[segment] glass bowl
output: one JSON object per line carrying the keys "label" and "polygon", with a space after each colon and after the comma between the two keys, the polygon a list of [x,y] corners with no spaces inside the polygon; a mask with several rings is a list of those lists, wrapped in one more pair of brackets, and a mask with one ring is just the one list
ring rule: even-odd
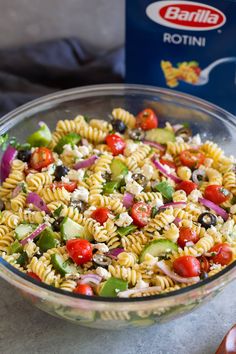
{"label": "glass bowl", "polygon": [[[200,132],[204,139],[212,139],[216,142],[229,154],[234,153],[236,134],[236,120],[234,116],[218,107],[194,97],[173,91],[151,87],[132,85],[116,85],[112,84],[86,87],[59,92],[49,95],[25,105],[4,116],[0,121],[0,134],[7,132],[12,136],[16,136],[19,141],[23,142],[26,136],[35,131],[38,121],[44,121],[53,129],[59,119],[72,119],[78,114],[104,119],[108,119],[109,115],[114,107],[122,107],[135,114],[146,107],[156,108],[161,124],[168,120],[174,124],[178,123],[189,122],[194,133]],[[236,261],[230,265],[221,272],[197,284],[170,293],[140,298],[124,299],[116,298],[88,297],[69,293],[38,282],[14,268],[0,257],[0,276],[17,288],[21,295],[41,309],[55,316],[66,319],[83,326],[108,329],[116,329],[128,327],[142,327],[170,320],[191,311],[212,298],[223,289],[225,285],[236,277]]]}

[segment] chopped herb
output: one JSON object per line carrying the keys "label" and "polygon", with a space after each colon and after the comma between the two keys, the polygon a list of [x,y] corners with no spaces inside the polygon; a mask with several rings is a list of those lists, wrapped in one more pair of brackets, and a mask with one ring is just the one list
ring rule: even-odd
{"label": "chopped herb", "polygon": [[155,217],[158,213],[158,209],[155,205],[155,207],[152,207],[151,212],[151,218],[155,218]]}
{"label": "chopped herb", "polygon": [[58,218],[60,215],[63,208],[63,205],[61,205],[54,211],[53,216],[54,218]]}
{"label": "chopped herb", "polygon": [[0,147],[1,147],[3,151],[5,151],[8,145],[8,141],[9,137],[7,133],[5,134],[4,134],[0,136]]}
{"label": "chopped herb", "polygon": [[174,192],[174,188],[166,182],[164,181],[165,182],[161,182],[156,185],[155,184],[154,190],[155,190],[161,193],[165,199],[170,200],[172,199],[172,196]]}

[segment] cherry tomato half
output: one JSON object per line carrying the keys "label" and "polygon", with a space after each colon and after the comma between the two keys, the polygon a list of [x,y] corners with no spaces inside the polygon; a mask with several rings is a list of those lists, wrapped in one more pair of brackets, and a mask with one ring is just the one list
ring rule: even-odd
{"label": "cherry tomato half", "polygon": [[77,294],[85,295],[90,296],[94,295],[93,291],[90,285],[86,284],[79,284],[74,290],[73,292]]}
{"label": "cherry tomato half", "polygon": [[92,244],[88,241],[84,239],[71,239],[66,242],[66,247],[70,257],[77,265],[81,265],[91,260],[92,258]]}
{"label": "cherry tomato half", "polygon": [[197,184],[193,183],[195,182],[189,181],[183,181],[181,182],[177,185],[176,190],[184,190],[188,196],[193,190],[194,190],[198,188]]}
{"label": "cherry tomato half", "polygon": [[197,168],[202,164],[203,164],[205,159],[205,155],[199,151],[195,149],[188,149],[190,150],[185,150],[181,152],[179,156],[181,164],[190,168]]}
{"label": "cherry tomato half", "polygon": [[100,207],[93,211],[92,215],[91,213],[91,218],[92,218],[101,224],[103,224],[108,220],[109,210],[108,208],[104,207]]}
{"label": "cherry tomato half", "polygon": [[195,70],[196,75],[198,75],[199,76],[201,72],[202,71],[200,67],[193,67],[194,72]]}
{"label": "cherry tomato half", "polygon": [[226,201],[230,198],[230,193],[228,190],[221,186],[217,185],[211,185],[207,186],[204,193],[204,197],[209,200],[216,204],[220,204],[225,202]]}
{"label": "cherry tomato half", "polygon": [[123,153],[124,150],[126,145],[124,140],[118,135],[114,134],[113,134],[106,136],[106,142],[109,147],[111,150],[113,155],[115,156]]}
{"label": "cherry tomato half", "polygon": [[191,277],[199,276],[201,269],[199,260],[193,256],[182,256],[178,258],[173,262],[173,267],[175,272],[179,275],[186,278]]}
{"label": "cherry tomato half", "polygon": [[62,188],[60,189],[64,188],[69,192],[73,192],[77,187],[77,183],[73,181],[73,182],[66,183],[62,182],[54,182],[54,183],[50,185],[51,189],[58,188]]}
{"label": "cherry tomato half", "polygon": [[47,167],[49,165],[54,162],[53,154],[51,150],[45,147],[40,147],[35,149],[31,156],[29,165],[32,168],[39,171],[43,168]]}
{"label": "cherry tomato half", "polygon": [[32,278],[40,282],[41,282],[41,279],[37,276],[38,275],[33,272],[27,272],[27,276],[28,275]]}
{"label": "cherry tomato half", "polygon": [[138,114],[136,118],[136,127],[146,131],[147,130],[153,129],[158,127],[158,119],[155,113],[152,109],[148,108],[146,109],[145,109]]}
{"label": "cherry tomato half", "polygon": [[174,162],[167,159],[160,158],[160,162],[162,165],[166,165],[170,167],[171,168],[176,170],[176,166]]}
{"label": "cherry tomato half", "polygon": [[138,202],[133,205],[131,211],[131,216],[133,219],[134,224],[139,227],[143,227],[147,225],[148,224],[148,220],[150,216],[151,212],[151,206],[143,202]]}
{"label": "cherry tomato half", "polygon": [[191,230],[191,228],[187,227],[180,227],[179,232],[179,237],[177,241],[178,245],[182,248],[184,248],[187,242],[193,242],[195,244],[199,239],[199,238],[195,231]]}
{"label": "cherry tomato half", "polygon": [[200,262],[201,270],[203,272],[204,272],[208,273],[210,268],[210,264],[208,260],[205,256],[202,256],[198,258]]}
{"label": "cherry tomato half", "polygon": [[214,246],[213,246],[209,252],[213,252],[217,254],[216,255],[212,257],[211,256],[211,260],[213,261],[213,263],[224,265],[227,265],[232,261],[233,257],[233,253],[231,247],[226,243],[220,243]]}

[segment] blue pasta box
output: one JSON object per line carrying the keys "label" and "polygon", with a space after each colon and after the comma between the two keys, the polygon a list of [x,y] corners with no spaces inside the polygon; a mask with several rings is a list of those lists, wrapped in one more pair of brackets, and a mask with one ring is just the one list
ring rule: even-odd
{"label": "blue pasta box", "polygon": [[126,0],[126,82],[131,83],[146,84],[173,89],[200,97],[217,104],[236,115],[236,1],[225,0],[221,1],[212,0],[197,2],[193,1],[165,0],[156,1],[148,0]]}

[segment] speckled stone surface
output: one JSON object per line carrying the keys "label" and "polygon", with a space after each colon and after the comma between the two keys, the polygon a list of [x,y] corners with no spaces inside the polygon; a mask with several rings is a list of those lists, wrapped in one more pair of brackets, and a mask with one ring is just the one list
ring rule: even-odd
{"label": "speckled stone surface", "polygon": [[191,314],[185,316],[170,323],[143,329],[136,329],[117,331],[94,330],[77,326],[65,321],[54,318],[33,307],[24,300],[15,292],[14,288],[0,279],[0,354],[11,354],[100,354],[197,354],[214,354],[216,349],[225,333],[236,321],[236,282],[229,284],[225,290],[212,301]]}

